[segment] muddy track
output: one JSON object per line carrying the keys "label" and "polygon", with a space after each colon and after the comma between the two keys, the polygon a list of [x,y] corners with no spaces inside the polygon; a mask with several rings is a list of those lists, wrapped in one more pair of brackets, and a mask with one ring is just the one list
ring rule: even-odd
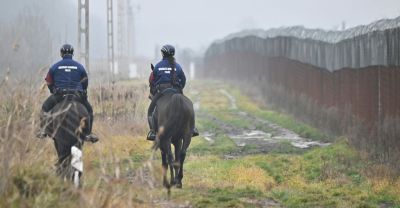
{"label": "muddy track", "polygon": [[[292,131],[284,128],[267,120],[254,116],[242,111],[237,111],[238,109],[235,98],[225,90],[221,89],[220,92],[222,96],[226,96],[230,102],[230,111],[225,112],[249,124],[247,128],[239,127],[229,124],[214,116],[201,111],[201,107],[199,101],[200,97],[194,104],[197,117],[206,120],[211,121],[219,127],[217,131],[210,130],[202,133],[202,135],[208,142],[213,143],[215,137],[222,133],[226,135],[235,142],[235,144],[239,147],[239,151],[229,156],[235,155],[248,154],[267,153],[272,151],[282,145],[282,143],[288,143],[295,148],[302,149],[306,149],[315,146],[326,146],[330,144],[316,141],[309,138],[304,138]],[[251,147],[251,151],[245,151],[247,152],[240,151],[248,147]]]}

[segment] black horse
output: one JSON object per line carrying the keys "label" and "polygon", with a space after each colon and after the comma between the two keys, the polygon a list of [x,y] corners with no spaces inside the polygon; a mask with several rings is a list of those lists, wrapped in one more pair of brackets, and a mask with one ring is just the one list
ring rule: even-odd
{"label": "black horse", "polygon": [[81,149],[87,134],[88,134],[89,114],[84,106],[80,101],[79,95],[69,94],[71,95],[64,95],[63,100],[52,109],[46,117],[46,134],[53,138],[58,157],[56,173],[63,178],[74,182],[75,186],[79,186],[80,181],[79,180],[83,171],[83,164],[81,158],[82,154]]}
{"label": "black horse", "polygon": [[[163,172],[163,185],[167,188],[169,193],[172,185],[176,185],[177,188],[182,188],[183,169],[183,165],[186,155],[187,148],[189,147],[191,140],[192,134],[195,124],[193,104],[187,97],[182,94],[170,92],[164,94],[157,102],[156,117],[158,121],[158,127],[159,125],[157,136],[154,147],[155,149],[159,147],[161,151]],[[170,168],[170,181],[169,183],[167,177],[168,165]],[[175,160],[171,148],[171,142],[174,146],[175,150]]]}

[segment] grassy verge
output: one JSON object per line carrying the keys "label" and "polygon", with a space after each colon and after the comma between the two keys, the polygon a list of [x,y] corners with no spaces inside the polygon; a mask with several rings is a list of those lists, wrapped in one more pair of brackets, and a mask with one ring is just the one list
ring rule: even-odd
{"label": "grassy verge", "polygon": [[[400,206],[400,179],[391,179],[377,175],[370,175],[370,166],[361,158],[359,154],[348,145],[346,141],[342,140],[330,147],[314,149],[302,155],[281,154],[256,155],[237,158],[233,160],[225,160],[220,157],[200,157],[187,163],[187,184],[191,189],[195,189],[196,196],[192,196],[194,205],[201,207],[207,205],[221,207],[228,207],[234,203],[236,207],[247,207],[246,200],[242,200],[234,194],[239,194],[246,190],[252,193],[246,192],[240,197],[261,200],[268,198],[273,199],[287,207],[376,207],[386,203],[394,207]],[[225,195],[229,196],[226,201],[220,199]],[[218,190],[215,195],[211,194],[214,190]],[[381,167],[381,171],[385,171],[385,168]]]}

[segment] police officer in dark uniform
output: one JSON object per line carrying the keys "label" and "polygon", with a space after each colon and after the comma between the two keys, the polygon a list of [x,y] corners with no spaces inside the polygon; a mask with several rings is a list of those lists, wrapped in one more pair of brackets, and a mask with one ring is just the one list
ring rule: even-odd
{"label": "police officer in dark uniform", "polygon": [[[184,73],[180,65],[176,62],[174,57],[175,53],[175,48],[171,45],[164,45],[161,50],[163,58],[152,70],[149,79],[151,98],[151,103],[148,110],[148,119],[150,130],[147,136],[147,140],[151,141],[155,140],[156,134],[155,130],[156,126],[156,119],[153,118],[153,113],[156,106],[157,100],[162,96],[162,92],[167,89],[176,89],[179,93],[183,93],[183,89],[186,83],[186,78]],[[198,132],[196,128],[193,131],[193,136],[197,136]]]}
{"label": "police officer in dark uniform", "polygon": [[40,126],[40,130],[37,135],[37,137],[42,138],[46,137],[45,128],[44,114],[50,111],[55,105],[63,100],[63,95],[68,94],[75,94],[79,96],[82,104],[86,107],[89,114],[89,134],[86,138],[90,140],[98,137],[91,134],[92,127],[93,123],[93,110],[90,104],[87,99],[88,76],[85,69],[81,64],[74,60],[72,58],[74,54],[74,49],[70,44],[65,44],[60,48],[60,53],[62,60],[53,65],[50,69],[45,79],[51,94],[42,105],[42,112]]}

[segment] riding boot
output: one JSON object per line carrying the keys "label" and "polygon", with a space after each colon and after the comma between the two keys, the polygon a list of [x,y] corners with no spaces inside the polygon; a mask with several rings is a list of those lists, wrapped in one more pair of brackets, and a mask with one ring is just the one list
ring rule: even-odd
{"label": "riding boot", "polygon": [[87,141],[89,141],[93,143],[97,142],[99,139],[96,135],[92,134],[93,120],[93,113],[89,113],[89,119],[88,134],[85,139]]}
{"label": "riding boot", "polygon": [[152,116],[148,116],[148,121],[150,129],[150,130],[147,135],[147,140],[152,141],[154,141],[156,137],[156,133],[154,129],[154,121]]}
{"label": "riding boot", "polygon": [[42,139],[43,139],[47,136],[46,131],[46,123],[45,112],[41,111],[39,118],[39,128],[36,134],[36,137]]}
{"label": "riding boot", "polygon": [[86,108],[89,114],[89,119],[87,131],[87,135],[85,138],[86,141],[89,141],[93,143],[97,142],[99,139],[96,135],[92,134],[93,121],[94,119],[93,113],[93,109],[89,102],[88,101],[87,96],[85,93],[82,97],[81,95],[81,102]]}
{"label": "riding boot", "polygon": [[88,130],[88,134],[91,134],[92,133],[93,121],[93,114],[91,113],[89,113],[89,123]]}

